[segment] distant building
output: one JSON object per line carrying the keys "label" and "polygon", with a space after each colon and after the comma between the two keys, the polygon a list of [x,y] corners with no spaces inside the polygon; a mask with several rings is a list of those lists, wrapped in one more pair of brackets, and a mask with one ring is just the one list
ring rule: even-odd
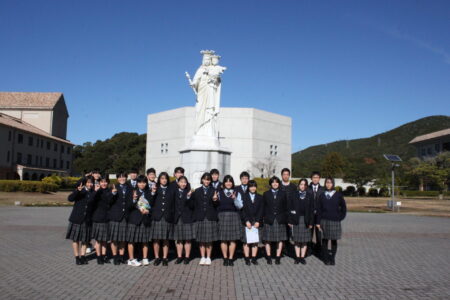
{"label": "distant building", "polygon": [[450,151],[450,128],[446,129],[419,136],[416,137],[408,143],[415,146],[417,150],[417,156],[422,159],[427,158],[435,157],[437,155],[441,152],[446,151]]}
{"label": "distant building", "polygon": [[54,173],[61,175],[70,175],[72,168],[72,149],[74,145],[66,139],[68,112],[62,93],[52,93],[0,92],[0,141],[2,145],[0,149],[0,179],[38,180]]}

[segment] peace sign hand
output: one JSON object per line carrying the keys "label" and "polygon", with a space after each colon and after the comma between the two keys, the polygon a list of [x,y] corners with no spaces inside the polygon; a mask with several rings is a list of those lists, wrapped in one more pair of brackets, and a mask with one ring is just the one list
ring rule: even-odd
{"label": "peace sign hand", "polygon": [[77,188],[78,191],[81,191],[84,187],[82,183],[80,183],[80,184]]}

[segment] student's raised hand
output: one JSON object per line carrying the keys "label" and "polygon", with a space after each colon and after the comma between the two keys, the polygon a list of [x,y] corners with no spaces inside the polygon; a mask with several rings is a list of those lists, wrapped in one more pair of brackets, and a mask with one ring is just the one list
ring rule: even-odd
{"label": "student's raised hand", "polygon": [[254,226],[255,228],[259,228],[260,224],[259,222],[255,222]]}
{"label": "student's raised hand", "polygon": [[213,197],[213,201],[217,201],[218,199],[217,191],[215,191]]}
{"label": "student's raised hand", "polygon": [[189,198],[192,194],[192,190],[190,190],[187,195]]}
{"label": "student's raised hand", "polygon": [[82,183],[80,183],[80,184],[77,188],[78,191],[81,191],[84,187]]}
{"label": "student's raised hand", "polygon": [[308,227],[309,229],[313,229],[311,228],[314,226],[310,225]]}
{"label": "student's raised hand", "polygon": [[100,188],[100,184],[96,183],[95,186],[94,190],[95,188],[95,191],[98,191]]}
{"label": "student's raised hand", "polygon": [[250,222],[247,221],[246,224],[247,228],[250,229],[251,229],[252,226]]}
{"label": "student's raised hand", "polygon": [[321,229],[321,228],[320,224],[316,224],[316,226],[320,231]]}
{"label": "student's raised hand", "polygon": [[137,192],[135,191],[133,191],[133,200],[137,200],[138,196],[137,197]]}
{"label": "student's raised hand", "polygon": [[233,200],[236,199],[236,192],[233,192],[231,197]]}
{"label": "student's raised hand", "polygon": [[151,190],[152,194],[156,193],[157,189],[156,185],[153,185]]}
{"label": "student's raised hand", "polygon": [[292,228],[293,226],[293,224],[287,224],[290,225],[288,226]]}
{"label": "student's raised hand", "polygon": [[115,184],[112,184],[112,193],[115,193],[113,194],[117,193],[117,190]]}

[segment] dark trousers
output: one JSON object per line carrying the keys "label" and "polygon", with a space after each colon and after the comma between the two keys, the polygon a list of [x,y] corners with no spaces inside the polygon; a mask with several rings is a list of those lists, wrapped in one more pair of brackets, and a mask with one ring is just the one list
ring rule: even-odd
{"label": "dark trousers", "polygon": [[[311,238],[312,240],[308,246],[309,251],[313,251],[314,250],[318,253],[320,253],[320,249],[322,244],[322,235],[320,230],[314,225],[313,230],[311,230]],[[314,213],[314,224],[316,224],[316,219],[317,217],[316,213]],[[315,244],[313,244],[314,237],[315,235]]]}

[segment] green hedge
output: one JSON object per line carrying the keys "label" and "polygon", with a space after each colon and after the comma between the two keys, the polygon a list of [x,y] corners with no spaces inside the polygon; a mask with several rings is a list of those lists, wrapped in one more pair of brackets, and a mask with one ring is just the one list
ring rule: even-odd
{"label": "green hedge", "polygon": [[58,185],[52,183],[48,183],[40,181],[31,181],[9,180],[0,180],[0,191],[7,192],[14,192],[18,191],[27,192],[54,192],[58,191]]}
{"label": "green hedge", "polygon": [[402,190],[404,191],[400,191],[400,194],[405,197],[438,197],[440,193],[439,191],[414,191]]}

